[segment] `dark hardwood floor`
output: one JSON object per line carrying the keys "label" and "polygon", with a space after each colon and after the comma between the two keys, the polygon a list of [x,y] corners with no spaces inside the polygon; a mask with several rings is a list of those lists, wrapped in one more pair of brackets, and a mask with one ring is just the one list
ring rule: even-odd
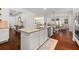
{"label": "dark hardwood floor", "polygon": [[[71,32],[59,31],[58,35],[57,33],[53,33],[55,34],[51,37],[53,38],[57,40],[58,40],[58,42],[56,46],[55,50],[79,50],[79,48],[76,43],[72,41],[72,33]],[[15,31],[11,29],[10,30],[10,36],[9,34],[10,37],[8,42],[1,44],[0,45],[0,50],[20,50],[21,45],[19,44],[21,44],[20,41],[21,40],[20,37],[20,33]]]}
{"label": "dark hardwood floor", "polygon": [[77,44],[75,43],[77,42],[72,41],[72,33],[68,31],[59,31],[59,33],[53,33],[55,34],[51,37],[53,38],[57,40],[58,40],[58,42],[56,46],[55,50],[79,50],[79,48]]}

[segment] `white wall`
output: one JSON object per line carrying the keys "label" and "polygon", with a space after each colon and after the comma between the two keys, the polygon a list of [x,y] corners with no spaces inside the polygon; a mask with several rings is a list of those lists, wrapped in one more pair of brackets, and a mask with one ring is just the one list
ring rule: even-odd
{"label": "white wall", "polygon": [[35,27],[35,22],[34,17],[35,17],[39,16],[34,13],[27,10],[26,10],[15,8],[12,10],[16,10],[21,12],[23,13],[16,16],[10,16],[9,13],[9,8],[2,8],[2,12],[1,10],[2,14],[2,16],[0,16],[1,19],[4,20],[8,21],[10,25],[11,23],[12,26],[16,24],[19,16],[21,16],[22,22],[23,20],[24,27],[32,27],[30,28]]}
{"label": "white wall", "polygon": [[13,26],[15,23],[15,17],[9,15],[9,8],[2,8],[1,12],[2,14],[0,18],[3,20],[9,21],[7,22]]}
{"label": "white wall", "polygon": [[79,8],[73,8],[73,13],[75,14],[79,12]]}
{"label": "white wall", "polygon": [[[24,27],[34,27],[35,26],[35,22],[34,17],[35,17],[39,16],[34,13],[27,10],[18,9],[14,9],[17,10],[18,12],[18,10],[24,13],[21,13],[23,14],[18,15],[15,17],[9,16],[9,8],[2,8],[2,12],[1,10],[2,14],[0,17],[1,19],[6,20],[13,25],[16,24],[18,17],[21,16],[22,18],[23,23],[24,21]],[[73,28],[72,30],[74,21],[73,16],[73,12],[71,12],[69,13],[56,13],[54,17],[53,13],[52,15],[46,15],[48,16],[44,15],[44,21],[47,22],[51,21],[52,18],[57,18],[57,17],[61,19],[62,22],[64,18],[69,18],[69,30],[72,31],[73,31]],[[74,12],[76,12],[76,8],[75,11]],[[79,9],[77,10],[78,12],[79,10]]]}
{"label": "white wall", "polygon": [[15,23],[16,21],[14,16],[9,16],[9,23],[12,27],[13,26],[17,23]]}
{"label": "white wall", "polygon": [[69,12],[67,13],[57,13],[53,15],[52,13],[52,15],[48,15],[47,18],[47,22],[51,22],[51,19],[54,19],[59,18],[63,23],[64,21],[64,19],[68,18],[69,22],[69,31],[73,31],[73,27],[74,21],[73,16],[73,12]]}
{"label": "white wall", "polygon": [[22,22],[23,20],[24,27],[31,27],[31,28],[35,27],[35,22],[34,17],[37,16],[33,13],[26,10],[23,10],[23,13],[21,14],[16,16],[16,24],[18,20],[18,17],[21,16],[21,18]]}
{"label": "white wall", "polygon": [[22,20],[24,24],[24,27],[34,27],[35,25],[34,17],[37,16],[35,14],[26,10],[18,9],[13,9],[15,10],[23,12],[22,14],[15,16],[10,16],[9,13],[9,8],[2,8],[1,12],[2,14],[0,17],[0,19],[5,20],[9,22],[9,24],[13,25],[12,26],[16,24],[17,21],[19,16],[21,16]]}
{"label": "white wall", "polygon": [[72,31],[73,33],[73,27],[75,20],[74,22],[74,17],[72,12],[69,17],[69,31]]}
{"label": "white wall", "polygon": [[66,13],[56,13],[55,15],[51,14],[53,15],[48,15],[47,18],[47,22],[51,22],[51,19],[55,19],[56,21],[57,18],[61,19],[59,20],[63,22],[65,21],[63,20],[68,18],[69,20],[69,15]]}
{"label": "white wall", "polygon": [[58,18],[63,21],[63,19],[68,18],[69,15],[66,13],[58,13],[50,15],[47,16],[48,20],[46,21],[49,21],[49,19],[54,19]]}

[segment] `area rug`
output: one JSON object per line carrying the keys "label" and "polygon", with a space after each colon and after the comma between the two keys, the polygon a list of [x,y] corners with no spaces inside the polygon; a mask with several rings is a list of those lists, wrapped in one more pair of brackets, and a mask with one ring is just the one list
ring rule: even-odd
{"label": "area rug", "polygon": [[58,40],[50,38],[49,39],[49,40],[44,43],[39,49],[40,50],[54,50],[58,41]]}

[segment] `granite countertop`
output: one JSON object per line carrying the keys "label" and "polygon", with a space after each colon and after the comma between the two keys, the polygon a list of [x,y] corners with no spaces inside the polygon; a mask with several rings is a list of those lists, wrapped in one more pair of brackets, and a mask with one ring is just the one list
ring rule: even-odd
{"label": "granite countertop", "polygon": [[32,33],[43,30],[44,29],[46,29],[50,27],[51,26],[45,26],[47,27],[35,28],[28,28],[18,29],[22,32],[25,32],[29,34]]}

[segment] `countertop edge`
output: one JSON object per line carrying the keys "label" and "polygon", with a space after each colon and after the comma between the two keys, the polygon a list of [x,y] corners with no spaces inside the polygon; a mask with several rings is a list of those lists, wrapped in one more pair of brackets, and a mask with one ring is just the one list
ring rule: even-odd
{"label": "countertop edge", "polygon": [[40,29],[39,29],[35,31],[30,32],[24,31],[21,29],[19,29],[19,31],[24,32],[28,34],[29,34],[40,31],[46,29],[51,28],[49,27],[45,27]]}

